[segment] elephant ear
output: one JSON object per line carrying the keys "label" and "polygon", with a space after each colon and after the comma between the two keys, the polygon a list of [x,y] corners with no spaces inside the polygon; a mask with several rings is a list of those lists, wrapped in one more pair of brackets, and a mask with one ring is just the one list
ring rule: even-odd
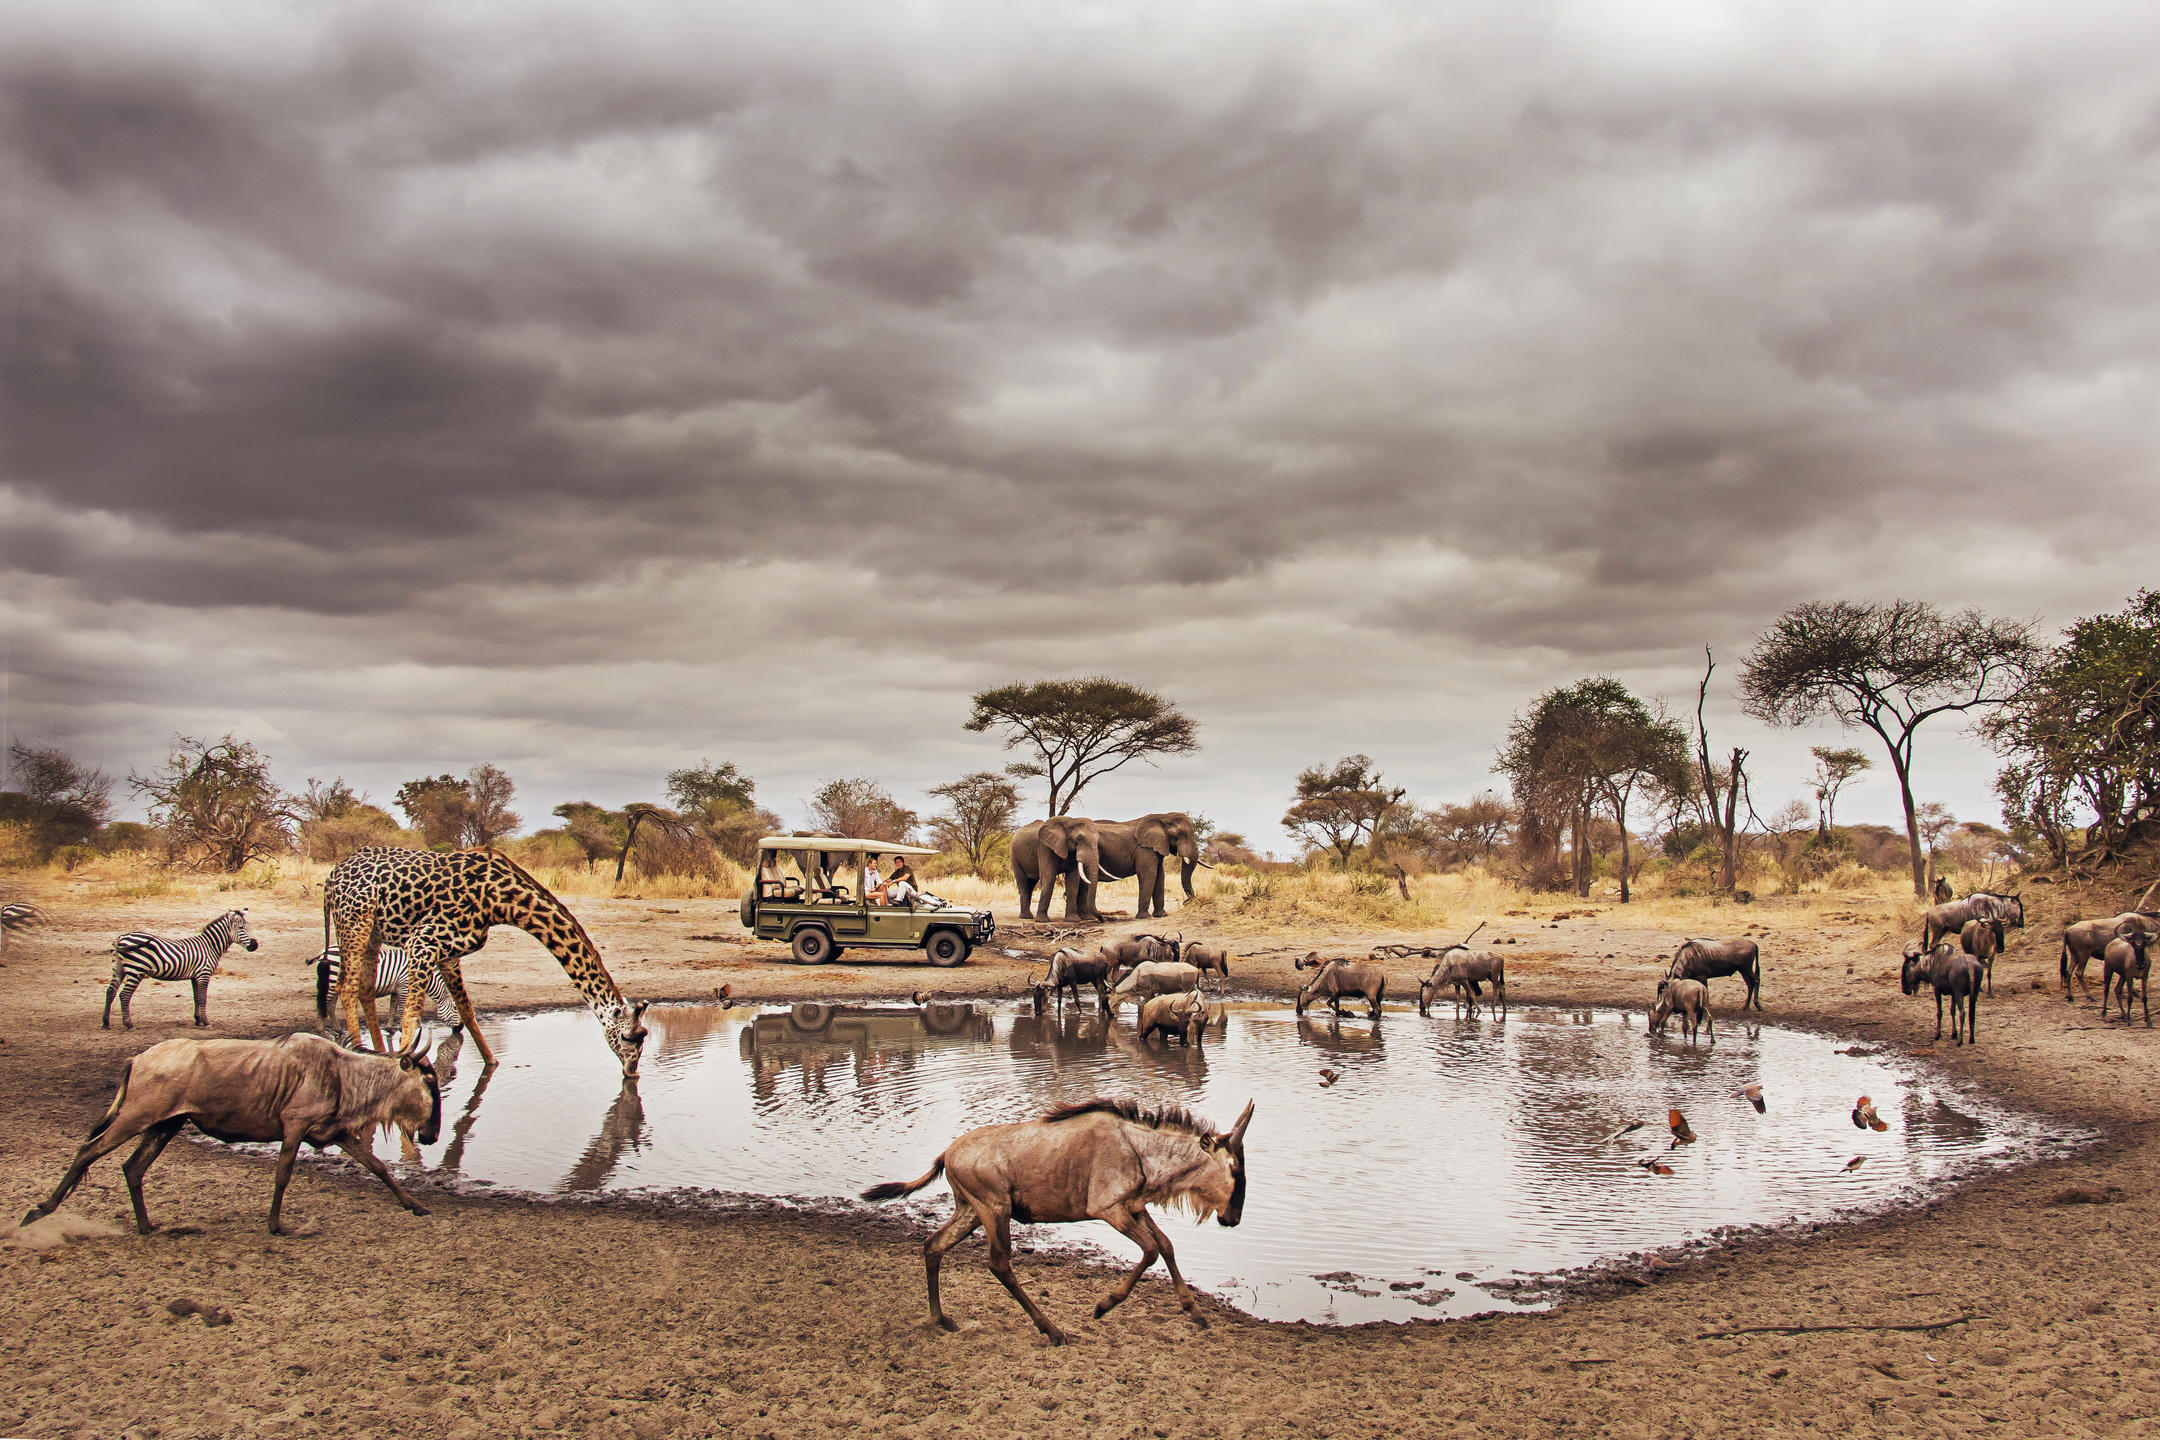
{"label": "elephant ear", "polygon": [[1072,833],[1066,825],[1045,823],[1039,834],[1040,843],[1063,861],[1072,857]]}
{"label": "elephant ear", "polygon": [[1171,852],[1168,830],[1159,819],[1149,817],[1135,824],[1136,843],[1141,847],[1167,857]]}

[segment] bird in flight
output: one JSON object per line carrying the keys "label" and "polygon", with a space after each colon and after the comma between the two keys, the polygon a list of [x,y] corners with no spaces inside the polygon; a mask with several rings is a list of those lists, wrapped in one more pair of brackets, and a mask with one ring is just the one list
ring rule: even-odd
{"label": "bird in flight", "polygon": [[1850,1116],[1856,1128],[1871,1129],[1878,1132],[1888,1131],[1889,1125],[1881,1119],[1869,1097],[1864,1095],[1859,1098]]}
{"label": "bird in flight", "polygon": [[1849,1172],[1857,1169],[1865,1163],[1866,1156],[1855,1156],[1843,1167],[1845,1171]]}
{"label": "bird in flight", "polygon": [[1644,1128],[1647,1122],[1638,1119],[1624,1125],[1604,1139],[1601,1144],[1610,1144],[1631,1133]]}
{"label": "bird in flight", "polygon": [[1655,1157],[1651,1157],[1635,1162],[1648,1172],[1663,1176],[1670,1176],[1675,1173],[1674,1169]]}
{"label": "bird in flight", "polygon": [[1750,1102],[1758,1113],[1766,1113],[1766,1104],[1760,1084],[1752,1083],[1742,1089],[1740,1094]]}
{"label": "bird in flight", "polygon": [[1682,1145],[1695,1143],[1698,1137],[1691,1129],[1683,1113],[1677,1109],[1670,1109],[1668,1122],[1673,1138],[1671,1149]]}
{"label": "bird in flight", "polygon": [[1329,1068],[1324,1068],[1319,1073],[1320,1078],[1319,1082],[1322,1087],[1329,1087],[1336,1083],[1340,1076],[1336,1070]]}

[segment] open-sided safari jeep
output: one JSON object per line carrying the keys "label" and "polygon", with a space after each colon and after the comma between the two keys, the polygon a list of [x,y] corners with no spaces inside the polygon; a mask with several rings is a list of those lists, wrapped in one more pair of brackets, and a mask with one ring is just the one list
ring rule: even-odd
{"label": "open-sided safari jeep", "polygon": [[787,940],[797,961],[815,964],[831,960],[848,948],[921,949],[932,964],[952,967],[963,962],[974,945],[990,941],[996,932],[991,910],[950,905],[925,895],[900,905],[887,904],[865,897],[865,870],[867,857],[926,856],[940,853],[923,847],[846,837],[771,836],[760,840],[759,863],[753,887],[742,899],[741,922],[761,939]]}

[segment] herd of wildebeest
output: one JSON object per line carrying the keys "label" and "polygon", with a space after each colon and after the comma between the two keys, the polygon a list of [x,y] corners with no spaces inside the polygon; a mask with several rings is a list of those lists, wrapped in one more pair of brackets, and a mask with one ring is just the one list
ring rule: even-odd
{"label": "herd of wildebeest", "polygon": [[[26,1226],[55,1211],[97,1160],[133,1141],[137,1147],[122,1168],[139,1232],[151,1233],[142,1179],[171,1139],[187,1124],[220,1141],[280,1144],[268,1228],[280,1235],[282,1202],[301,1146],[337,1147],[379,1179],[409,1212],[427,1214],[372,1152],[374,1133],[391,1126],[427,1145],[438,1139],[442,1101],[418,994],[408,995],[394,1040],[368,1051],[355,1024],[338,1036],[299,1032],[277,1040],[170,1039],[129,1061],[115,1096],[50,1196],[25,1217]],[[869,1188],[864,1200],[892,1200],[946,1176],[957,1203],[953,1217],[924,1243],[931,1318],[950,1330],[938,1293],[939,1258],[980,1226],[988,1230],[991,1270],[1053,1344],[1065,1338],[1015,1281],[1008,1224],[1104,1220],[1141,1247],[1142,1260],[1096,1308],[1098,1317],[1123,1300],[1158,1255],[1165,1261],[1182,1308],[1205,1325],[1149,1206],[1169,1206],[1237,1225],[1245,1196],[1244,1138],[1254,1106],[1223,1132],[1181,1109],[1100,1099],[1056,1109],[1035,1120],[976,1128],[955,1140],[922,1178]],[[1222,948],[1157,934],[1136,934],[1085,951],[1059,948],[1035,994],[1037,1010],[1092,988],[1106,1016],[1136,1003],[1140,1039],[1198,1045],[1226,1011],[1208,1006],[1202,982],[1212,973],[1222,994],[1233,957]],[[1497,950],[1474,951],[1466,941],[1437,947],[1380,945],[1361,960],[1310,954],[1294,963],[1305,979],[1294,1002],[1299,1016],[1321,1003],[1339,1020],[1346,1001],[1362,1001],[1370,1021],[1380,1021],[1391,967],[1411,958],[1433,962],[1416,986],[1419,1015],[1450,994],[1458,1013],[1507,1009],[1505,960]],[[1927,910],[1920,939],[1904,946],[1900,984],[1908,997],[1927,984],[1935,993],[1938,1040],[1947,999],[1954,1043],[1977,1042],[1977,1005],[2010,929],[2026,925],[2022,895],[1977,892]],[[491,924],[519,925],[555,952],[594,1009],[633,1082],[644,1035],[640,1006],[625,1002],[569,909],[514,865],[490,855],[485,871],[502,873],[514,895],[458,902],[471,951]],[[104,1023],[117,997],[128,1028],[130,994],[143,979],[191,982],[197,1026],[207,1026],[208,983],[231,946],[257,947],[240,909],[179,940],[132,933],[115,941]],[[2127,1024],[2135,997],[2149,1028],[2149,953],[2160,919],[2135,911],[2069,924],[2060,941],[2060,977],[2068,1001],[2074,984],[2089,999],[2088,964],[2102,960],[2102,1014],[2115,1002]],[[1674,950],[1648,1012],[1650,1032],[1663,1033],[1676,1015],[1690,1044],[1701,1030],[1715,1038],[1708,981],[1737,976],[1746,986],[1740,1008],[1761,1011],[1762,957],[1754,939],[1687,939]],[[313,956],[320,1014],[331,986],[363,998],[371,1022],[377,992],[406,988],[405,933],[368,915],[362,946],[378,963],[336,974],[337,946]],[[421,981],[437,1019],[473,1026],[454,955]],[[1,916],[10,932],[37,923],[31,907],[11,904]]]}

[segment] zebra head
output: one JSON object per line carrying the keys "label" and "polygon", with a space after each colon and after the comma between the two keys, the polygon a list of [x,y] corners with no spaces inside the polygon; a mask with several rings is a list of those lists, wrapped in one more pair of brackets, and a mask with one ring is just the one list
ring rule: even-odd
{"label": "zebra head", "polygon": [[258,943],[249,930],[246,917],[246,909],[231,910],[222,918],[225,923],[228,944],[237,944],[252,952],[258,949]]}

